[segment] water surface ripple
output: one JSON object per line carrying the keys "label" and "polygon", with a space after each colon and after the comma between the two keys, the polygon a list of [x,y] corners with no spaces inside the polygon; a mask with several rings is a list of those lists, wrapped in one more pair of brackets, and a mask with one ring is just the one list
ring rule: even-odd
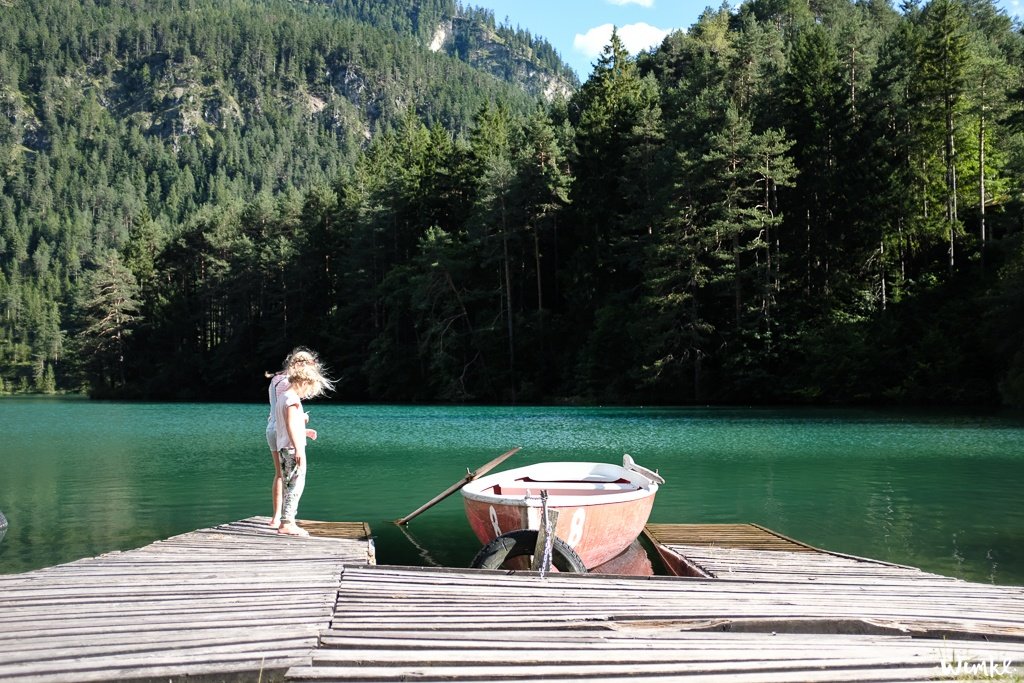
{"label": "water surface ripple", "polygon": [[[654,522],[701,523],[754,522],[819,547],[891,561],[977,581],[1024,585],[1024,419],[950,412],[793,409],[679,408],[451,407],[335,405],[314,402],[307,405],[321,438],[310,446],[310,474],[299,517],[369,522],[375,532],[380,563],[468,565],[479,546],[469,531],[457,493],[401,530],[392,524],[471,470],[516,445],[524,449],[505,464],[509,467],[545,460],[594,460],[619,462],[624,452],[666,476],[651,517]],[[268,512],[272,468],[263,435],[267,410],[262,404],[176,404],[103,402],[78,399],[7,398],[0,403],[0,429],[9,441],[0,462],[0,506],[11,526],[0,546],[0,573],[19,572],[146,543],[206,526]]]}

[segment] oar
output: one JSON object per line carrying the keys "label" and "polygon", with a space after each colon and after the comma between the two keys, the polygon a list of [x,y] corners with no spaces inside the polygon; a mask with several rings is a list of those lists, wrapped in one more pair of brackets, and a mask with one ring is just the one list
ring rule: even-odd
{"label": "oar", "polygon": [[456,482],[447,489],[408,515],[395,521],[396,524],[401,525],[407,524],[409,521],[463,487],[469,482],[486,473],[503,462],[521,449],[521,446],[510,450],[472,472],[467,471],[467,474],[460,480]]}

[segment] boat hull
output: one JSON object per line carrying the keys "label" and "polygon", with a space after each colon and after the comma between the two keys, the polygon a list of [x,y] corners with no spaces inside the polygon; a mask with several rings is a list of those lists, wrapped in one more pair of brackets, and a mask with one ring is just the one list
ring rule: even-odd
{"label": "boat hull", "polygon": [[519,529],[538,529],[541,521],[541,491],[548,491],[548,509],[559,512],[554,533],[574,549],[589,570],[621,554],[642,532],[652,509],[658,484],[624,468],[600,463],[541,463],[479,479],[463,488],[463,500],[468,521],[474,533],[483,545],[501,535]]}

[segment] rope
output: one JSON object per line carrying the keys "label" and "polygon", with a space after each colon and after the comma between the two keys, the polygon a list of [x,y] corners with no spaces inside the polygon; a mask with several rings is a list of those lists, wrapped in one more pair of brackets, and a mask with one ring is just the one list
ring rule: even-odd
{"label": "rope", "polygon": [[548,513],[548,494],[547,490],[542,490],[541,494],[542,510],[542,521],[545,531],[545,541],[540,569],[540,578],[544,578],[551,567],[554,535],[553,525],[550,517]]}

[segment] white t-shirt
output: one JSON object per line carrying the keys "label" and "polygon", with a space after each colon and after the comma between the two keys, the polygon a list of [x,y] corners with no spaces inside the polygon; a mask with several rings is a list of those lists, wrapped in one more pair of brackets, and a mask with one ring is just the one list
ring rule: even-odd
{"label": "white t-shirt", "polygon": [[275,374],[271,380],[268,389],[268,394],[270,409],[268,418],[267,431],[267,435],[275,435],[277,419],[277,403],[278,397],[286,391],[289,385],[286,376],[281,374]]}
{"label": "white t-shirt", "polygon": [[[302,405],[298,395],[295,391],[290,388],[281,395],[276,398],[277,421],[277,425],[276,433],[278,449],[295,447],[288,434],[287,427],[287,407],[291,405],[297,405],[302,411]],[[300,428],[303,441],[303,445],[305,445],[305,423],[303,422]]]}

